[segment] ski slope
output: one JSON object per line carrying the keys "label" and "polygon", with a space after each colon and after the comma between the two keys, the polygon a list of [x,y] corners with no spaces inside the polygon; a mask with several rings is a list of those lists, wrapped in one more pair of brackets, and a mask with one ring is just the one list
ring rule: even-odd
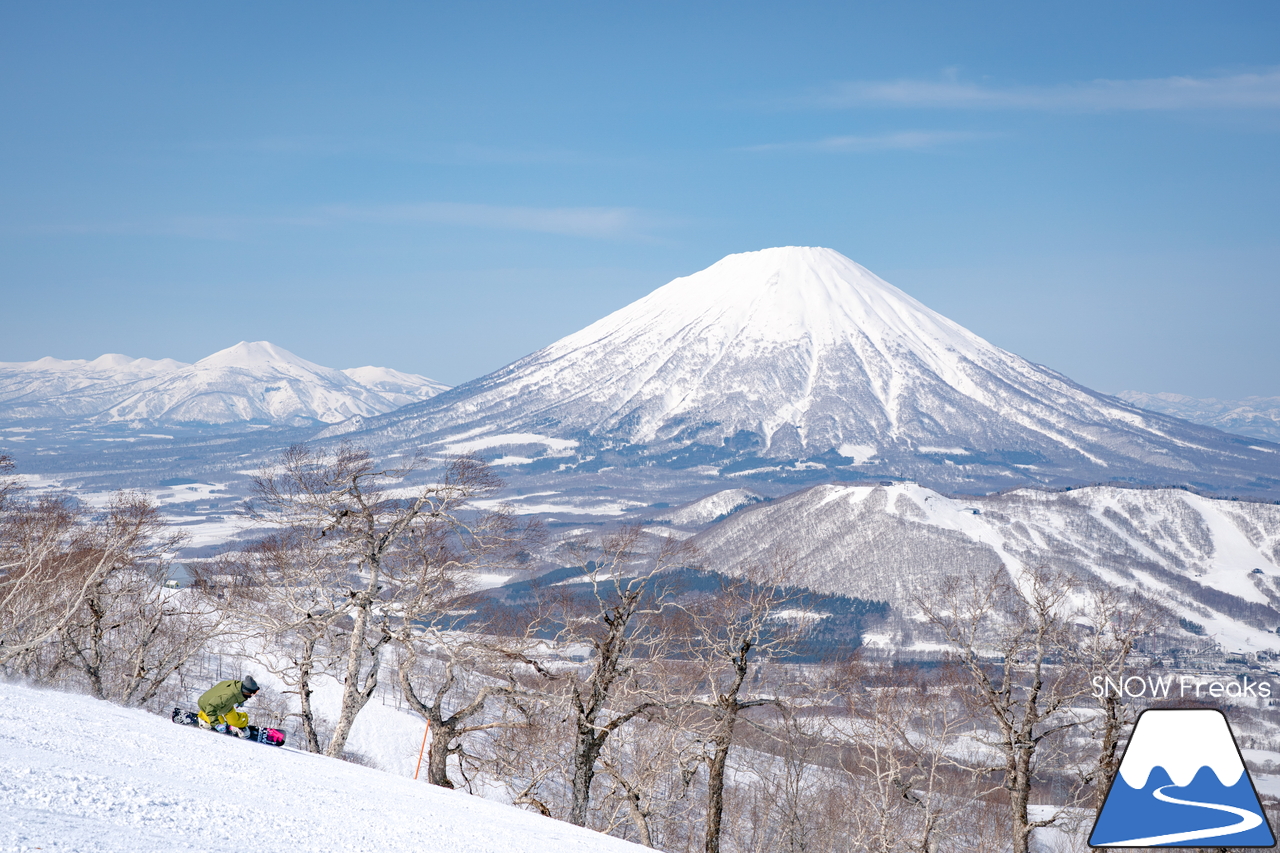
{"label": "ski slope", "polygon": [[172,724],[168,719],[84,697],[9,684],[0,686],[0,786],[0,851],[57,851],[64,853],[200,853],[211,850],[370,853],[428,850],[434,853],[622,853],[647,849],[509,806],[353,764],[309,754],[250,743]]}

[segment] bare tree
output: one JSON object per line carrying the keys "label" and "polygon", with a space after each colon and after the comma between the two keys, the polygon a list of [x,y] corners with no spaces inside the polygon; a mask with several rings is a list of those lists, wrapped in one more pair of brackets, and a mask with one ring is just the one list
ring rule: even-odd
{"label": "bare tree", "polygon": [[168,572],[168,556],[181,545],[182,535],[169,533],[157,509],[145,497],[134,493],[117,493],[101,519],[88,521],[91,540],[111,541],[127,538],[133,546],[85,588],[82,603],[63,624],[58,635],[62,661],[85,677],[92,695],[136,705],[150,701],[168,678],[184,665],[218,629],[223,614],[212,603],[189,591],[164,589],[162,583]]}
{"label": "bare tree", "polygon": [[785,554],[774,554],[768,564],[745,566],[738,577],[722,579],[717,590],[687,607],[694,639],[693,653],[704,663],[707,693],[692,702],[707,713],[706,738],[709,747],[704,853],[720,853],[727,763],[737,724],[744,711],[780,701],[776,695],[745,697],[744,686],[759,678],[759,670],[772,659],[787,655],[795,625],[808,615],[779,584],[779,580],[793,575],[794,560]]}
{"label": "bare tree", "polygon": [[323,751],[320,725],[312,701],[316,677],[328,671],[333,657],[339,622],[347,616],[352,600],[347,585],[349,566],[343,555],[326,546],[324,539],[296,527],[274,531],[242,552],[225,555],[218,561],[216,570],[221,576],[236,578],[233,587],[221,591],[247,633],[246,640],[254,645],[251,656],[286,684],[286,692],[297,696],[299,710],[294,714],[301,722],[305,747],[315,754]]}
{"label": "bare tree", "polygon": [[644,671],[646,662],[662,658],[671,637],[661,618],[670,602],[670,592],[661,576],[667,570],[691,561],[695,553],[687,544],[665,536],[653,545],[640,527],[627,527],[594,546],[584,544],[576,549],[591,594],[584,597],[552,597],[544,626],[555,632],[555,645],[560,649],[589,648],[590,660],[585,665],[553,670],[531,656],[528,662],[560,688],[573,733],[570,754],[571,797],[567,821],[585,827],[600,756],[608,739],[629,721],[664,705],[659,692]]}
{"label": "bare tree", "polygon": [[[187,596],[172,596],[159,590],[165,557],[178,545],[181,537],[169,534],[156,508],[141,494],[117,493],[103,511],[96,511],[66,496],[45,494],[30,499],[8,490],[0,522],[0,665],[31,666],[53,644],[53,672],[68,666],[83,674],[93,695],[145,702],[169,674],[198,648],[203,628],[191,625],[197,645],[184,641],[174,645],[181,622],[195,620],[203,626],[212,612]],[[108,686],[113,667],[117,685]]]}
{"label": "bare tree", "polygon": [[[608,816],[600,827],[603,831],[635,841],[644,846],[669,850],[692,848],[700,818],[695,773],[702,760],[694,721],[690,718],[697,713],[691,706],[678,705],[653,718],[638,717],[611,736],[599,760],[600,779],[608,783],[599,797],[600,811]],[[684,673],[667,671],[678,681],[683,679]]]}
{"label": "bare tree", "polygon": [[290,448],[275,465],[254,478],[253,517],[318,541],[344,566],[342,615],[333,622],[340,648],[335,674],[343,684],[339,714],[325,754],[341,757],[356,716],[376,690],[384,651],[401,627],[452,597],[459,575],[480,566],[495,551],[506,553],[520,542],[521,532],[505,512],[478,512],[472,502],[493,494],[501,484],[481,459],[463,456],[449,464],[439,482],[419,487],[406,484],[424,462],[416,457],[397,467],[380,467],[366,450],[344,442],[332,453],[319,453],[303,445]]}
{"label": "bare tree", "polygon": [[6,507],[6,502],[10,495],[14,494],[21,490],[21,483],[17,478],[12,476],[16,466],[11,456],[4,454],[0,454],[0,518],[2,518]]}
{"label": "bare tree", "polygon": [[747,767],[752,784],[729,803],[738,849],[755,853],[809,853],[815,851],[826,853],[850,849],[830,831],[830,822],[821,820],[820,813],[826,806],[831,787],[827,782],[829,774],[824,764],[830,747],[805,717],[784,704],[775,710],[775,718],[752,746]]}
{"label": "bare tree", "polygon": [[[1079,656],[1089,673],[1123,684],[1128,665],[1140,642],[1165,627],[1171,618],[1163,608],[1135,592],[1096,582],[1086,589],[1078,627]],[[1098,753],[1093,767],[1083,774],[1082,785],[1092,786],[1094,808],[1100,810],[1120,765],[1119,747],[1127,731],[1131,730],[1140,709],[1125,701],[1120,689],[1110,689],[1104,680],[1101,690],[1092,694],[1099,712],[1086,725],[1098,745]]]}
{"label": "bare tree", "polygon": [[860,666],[854,681],[845,680],[842,686],[850,697],[849,715],[832,716],[823,722],[844,779],[848,805],[845,810],[850,846],[872,853],[937,853],[946,838],[951,838],[955,849],[976,849],[964,816],[977,808],[967,782],[971,778],[953,756],[974,723],[964,703],[952,697],[950,679],[943,677],[930,681],[894,667],[882,675]]}
{"label": "bare tree", "polygon": [[[506,787],[511,803],[526,806],[549,818],[567,811],[567,785],[563,785],[565,745],[572,742],[572,730],[562,705],[557,704],[553,695],[529,700],[517,695],[496,710],[495,717],[509,724],[493,731],[487,742],[482,766]],[[538,667],[530,667],[528,672],[517,675],[517,683],[532,693],[546,688],[544,672],[538,673]]]}
{"label": "bare tree", "polygon": [[62,656],[87,677],[93,695],[132,705],[145,705],[156,699],[171,677],[176,674],[222,630],[226,612],[214,602],[193,590],[164,589],[150,572],[120,572],[94,591],[77,619],[64,628],[59,637]]}
{"label": "bare tree", "polygon": [[470,637],[447,636],[435,631],[427,633],[433,641],[430,646],[435,670],[443,670],[428,691],[415,684],[432,681],[421,659],[420,649],[425,643],[424,635],[401,642],[397,671],[402,694],[408,706],[427,721],[430,734],[427,758],[427,782],[447,788],[455,788],[448,775],[448,758],[463,753],[461,740],[465,735],[500,728],[525,725],[524,721],[513,721],[505,716],[494,717],[485,713],[492,701],[527,695],[519,688],[511,671],[503,672],[519,655],[495,642],[478,642]]}
{"label": "bare tree", "polygon": [[1075,618],[1073,603],[1074,583],[1067,577],[1042,568],[1023,571],[1016,584],[1002,566],[988,576],[973,574],[952,579],[938,596],[917,596],[916,603],[955,651],[968,676],[975,703],[995,729],[994,736],[984,741],[999,757],[999,764],[974,769],[1000,774],[1007,794],[1013,853],[1028,853],[1033,831],[1054,824],[1064,816],[1060,809],[1046,818],[1031,819],[1029,808],[1039,769],[1048,769],[1046,757],[1063,733],[1083,722],[1070,706],[1089,689],[1072,634]]}

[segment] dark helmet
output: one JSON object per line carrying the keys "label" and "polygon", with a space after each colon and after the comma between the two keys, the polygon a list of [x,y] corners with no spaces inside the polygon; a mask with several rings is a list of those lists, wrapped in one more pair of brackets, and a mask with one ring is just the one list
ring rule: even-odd
{"label": "dark helmet", "polygon": [[252,676],[245,676],[241,682],[241,692],[246,695],[254,694],[259,691],[259,686]]}

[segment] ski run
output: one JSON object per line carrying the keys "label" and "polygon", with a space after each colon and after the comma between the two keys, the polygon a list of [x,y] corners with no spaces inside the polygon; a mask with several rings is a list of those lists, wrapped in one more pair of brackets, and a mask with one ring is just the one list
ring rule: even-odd
{"label": "ski run", "polygon": [[285,748],[277,749],[170,723],[170,719],[82,696],[0,684],[0,716],[8,722],[0,731],[0,850],[4,853],[201,853],[218,849],[289,853],[372,853],[414,851],[440,853],[623,853],[646,848],[483,798],[428,785],[408,777]]}

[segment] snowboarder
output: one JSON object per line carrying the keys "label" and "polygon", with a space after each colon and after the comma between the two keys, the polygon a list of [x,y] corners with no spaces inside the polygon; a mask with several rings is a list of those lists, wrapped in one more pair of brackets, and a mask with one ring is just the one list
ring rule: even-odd
{"label": "snowboarder", "polygon": [[258,692],[259,686],[251,675],[239,680],[225,680],[216,684],[203,694],[198,701],[199,711],[198,718],[200,727],[226,733],[230,730],[241,738],[249,738],[248,715],[238,707]]}

